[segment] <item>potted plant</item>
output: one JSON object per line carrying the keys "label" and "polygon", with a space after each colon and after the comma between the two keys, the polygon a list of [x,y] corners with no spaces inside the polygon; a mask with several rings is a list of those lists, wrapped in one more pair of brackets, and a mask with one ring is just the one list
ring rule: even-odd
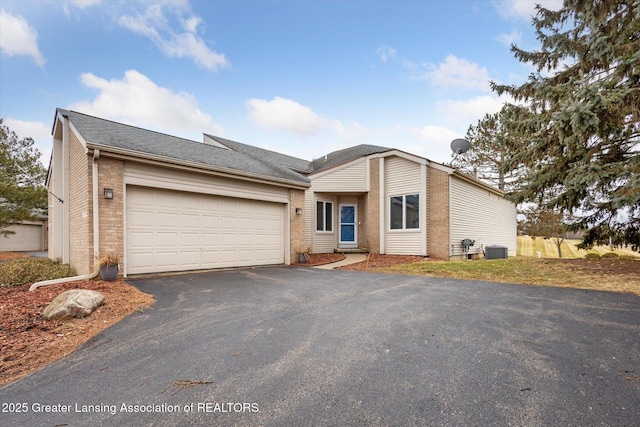
{"label": "potted plant", "polygon": [[309,247],[301,247],[300,251],[298,254],[298,263],[306,263],[309,261],[309,257],[308,253],[309,253],[311,248]]}
{"label": "potted plant", "polygon": [[119,270],[119,258],[117,254],[113,253],[107,253],[99,258],[96,262],[96,268],[100,268],[100,273],[102,280],[109,281],[113,281],[117,278]]}

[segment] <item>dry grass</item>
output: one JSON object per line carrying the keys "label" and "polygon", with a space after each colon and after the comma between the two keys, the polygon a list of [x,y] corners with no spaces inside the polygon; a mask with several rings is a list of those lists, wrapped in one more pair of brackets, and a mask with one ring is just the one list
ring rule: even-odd
{"label": "dry grass", "polygon": [[[517,236],[517,256],[538,257],[538,253],[541,258],[558,258],[558,254],[557,247],[553,239],[544,239],[539,237],[533,238],[529,236]],[[613,250],[606,246],[598,246],[588,250],[578,249],[577,245],[580,243],[580,240],[565,240],[561,246],[563,258],[569,259],[578,258],[582,258],[589,253],[593,253],[601,255],[612,252],[620,256],[629,257],[636,257],[640,258],[640,253],[634,251],[629,248],[617,248]]]}
{"label": "dry grass", "polygon": [[640,296],[640,259],[611,258],[607,259],[552,259],[525,257],[509,258],[511,259],[443,262],[439,261],[425,261],[374,269],[383,272],[490,281],[508,283],[549,286],[633,293]]}

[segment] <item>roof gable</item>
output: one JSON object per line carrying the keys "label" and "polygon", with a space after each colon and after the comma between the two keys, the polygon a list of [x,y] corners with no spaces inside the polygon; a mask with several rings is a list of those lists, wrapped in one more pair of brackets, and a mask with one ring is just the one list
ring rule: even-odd
{"label": "roof gable", "polygon": [[312,173],[316,173],[362,157],[392,150],[391,148],[373,145],[362,144],[356,146],[332,152],[318,159],[313,160],[312,165]]}

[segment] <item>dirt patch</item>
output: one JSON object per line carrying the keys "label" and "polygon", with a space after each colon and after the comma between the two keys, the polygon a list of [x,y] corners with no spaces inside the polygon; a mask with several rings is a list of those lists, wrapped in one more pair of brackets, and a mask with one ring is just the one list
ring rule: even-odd
{"label": "dirt patch", "polygon": [[590,271],[601,273],[625,276],[632,275],[636,275],[640,276],[640,259],[610,258],[584,258],[582,259],[554,259],[549,261],[551,261],[570,266],[574,269],[587,272]]}
{"label": "dirt patch", "polygon": [[[122,281],[106,282],[98,281],[80,281],[42,287],[30,293],[28,285],[0,289],[0,386],[10,383],[49,364],[71,353],[80,345],[92,337],[130,314],[150,307],[154,301],[152,296],[144,293]],[[88,289],[98,291],[105,296],[104,304],[86,318],[61,321],[46,321],[42,316],[43,310],[56,296],[69,289]]]}
{"label": "dirt patch", "polygon": [[427,258],[421,256],[399,255],[390,255],[370,254],[368,261],[361,262],[339,267],[336,269],[345,270],[355,270],[362,271],[392,266],[400,264],[404,264],[416,262],[420,262],[437,259]]}
{"label": "dirt patch", "polygon": [[30,257],[31,255],[29,254],[17,252],[0,252],[0,261],[5,261],[13,259]]}
{"label": "dirt patch", "polygon": [[309,259],[307,263],[298,263],[294,265],[301,266],[310,266],[308,267],[314,266],[323,265],[342,260],[346,257],[342,254],[338,253],[328,253],[324,254],[308,254]]}

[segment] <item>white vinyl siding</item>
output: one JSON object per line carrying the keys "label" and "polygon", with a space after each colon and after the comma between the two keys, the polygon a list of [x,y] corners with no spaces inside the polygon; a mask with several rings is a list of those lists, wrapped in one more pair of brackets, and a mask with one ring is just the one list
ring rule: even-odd
{"label": "white vinyl siding", "polygon": [[269,185],[256,182],[233,179],[211,175],[199,174],[147,165],[126,162],[124,168],[124,176],[125,184],[194,192],[205,194],[212,194],[224,196],[285,203],[289,203],[289,192],[287,188]]}
{"label": "white vinyl siding", "polygon": [[313,236],[315,232],[315,221],[311,220],[314,218],[316,208],[315,203],[313,191],[307,189],[305,192],[305,247],[313,247]]}
{"label": "white vinyl siding", "polygon": [[312,188],[314,192],[363,192],[368,191],[367,184],[367,161],[363,158],[343,166],[339,166],[330,171],[323,173],[319,173],[317,177],[311,175],[312,183]]}
{"label": "white vinyl siding", "polygon": [[[333,252],[337,244],[336,219],[336,206],[337,206],[335,197],[327,195],[321,195],[315,194],[315,200],[313,201],[312,218],[313,229],[312,236],[312,247],[313,253],[329,253]],[[332,231],[317,231],[316,228],[317,220],[316,203],[317,201],[330,202],[332,209]]]}
{"label": "white vinyl siding", "polygon": [[459,255],[463,254],[461,243],[462,239],[470,239],[475,240],[475,245],[469,249],[471,253],[482,251],[480,246],[499,245],[508,247],[510,257],[515,255],[516,251],[517,225],[516,208],[514,204],[492,192],[473,185],[455,177],[451,177],[451,194],[450,198],[451,234],[452,255]]}
{"label": "white vinyl siding", "polygon": [[385,239],[385,253],[403,255],[426,255],[426,227],[422,226],[414,229],[391,229],[390,217],[391,213],[390,201],[392,196],[402,196],[415,194],[419,195],[420,205],[419,216],[420,224],[425,224],[426,211],[426,196],[423,192],[426,187],[426,173],[422,170],[424,166],[419,163],[397,156],[384,157],[384,194],[385,204],[384,217],[380,221],[384,221]]}
{"label": "white vinyl siding", "polygon": [[132,186],[126,186],[126,234],[127,274],[260,265],[280,264],[285,262],[285,209],[284,204],[237,198]]}

